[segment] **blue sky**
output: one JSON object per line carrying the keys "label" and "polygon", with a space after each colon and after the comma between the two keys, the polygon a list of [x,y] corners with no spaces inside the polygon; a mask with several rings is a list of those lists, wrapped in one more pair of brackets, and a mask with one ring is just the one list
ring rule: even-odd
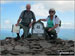
{"label": "blue sky", "polygon": [[[69,29],[74,29],[74,1],[1,1],[0,5],[1,4],[0,10],[1,12],[1,24],[0,28],[3,29],[11,29],[12,24],[16,24],[17,21],[19,17],[21,12],[24,10],[25,10],[26,3],[27,4],[31,4],[31,9],[35,14],[37,20],[41,18],[46,18],[48,16],[48,12],[50,8],[54,8],[56,11],[56,15],[61,19],[62,23],[62,27],[60,28]],[[47,24],[45,23],[44,23],[45,25]]]}

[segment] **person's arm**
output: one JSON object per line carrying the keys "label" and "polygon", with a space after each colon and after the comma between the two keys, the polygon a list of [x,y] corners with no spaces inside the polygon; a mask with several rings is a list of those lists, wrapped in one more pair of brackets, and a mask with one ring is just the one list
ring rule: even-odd
{"label": "person's arm", "polygon": [[33,20],[29,25],[30,28],[35,21],[36,23],[36,20]]}
{"label": "person's arm", "polygon": [[17,25],[18,27],[18,25],[23,18],[24,12],[23,10],[22,13],[20,15],[18,20],[17,21],[16,27]]}
{"label": "person's arm", "polygon": [[37,21],[47,21],[47,19],[40,19]]}
{"label": "person's arm", "polygon": [[51,28],[50,27],[48,31],[50,31],[58,27],[59,25],[60,24],[55,24],[55,26]]}
{"label": "person's arm", "polygon": [[34,20],[30,23],[32,24],[37,21],[35,20]]}
{"label": "person's arm", "polygon": [[18,25],[21,20],[21,18],[19,18],[16,25],[17,27]]}

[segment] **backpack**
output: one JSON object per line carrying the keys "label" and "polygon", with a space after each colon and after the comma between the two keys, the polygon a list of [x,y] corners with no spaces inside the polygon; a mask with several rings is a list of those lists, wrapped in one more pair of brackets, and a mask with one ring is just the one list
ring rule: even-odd
{"label": "backpack", "polygon": [[[61,21],[60,19],[59,26],[60,28],[61,26]],[[55,18],[57,18],[57,15],[55,15]]]}

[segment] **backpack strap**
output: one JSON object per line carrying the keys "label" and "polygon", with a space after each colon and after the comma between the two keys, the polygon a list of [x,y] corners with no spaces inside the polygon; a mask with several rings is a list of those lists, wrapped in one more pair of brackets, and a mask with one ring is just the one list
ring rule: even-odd
{"label": "backpack strap", "polygon": [[[61,26],[61,21],[60,19],[59,26],[60,28]],[[57,17],[57,15],[55,15],[55,20]]]}
{"label": "backpack strap", "polygon": [[55,15],[55,18],[57,18],[57,15]]}
{"label": "backpack strap", "polygon": [[26,11],[27,10],[24,10],[23,13],[23,19]]}

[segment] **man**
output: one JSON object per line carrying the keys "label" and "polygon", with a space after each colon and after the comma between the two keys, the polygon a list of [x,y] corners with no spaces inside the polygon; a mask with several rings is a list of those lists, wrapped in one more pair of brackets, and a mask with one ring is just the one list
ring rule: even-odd
{"label": "man", "polygon": [[[16,26],[18,26],[19,25],[21,29],[22,27],[24,31],[22,37],[22,38],[26,38],[27,37],[29,32],[29,28],[31,27],[32,23],[34,23],[36,21],[34,13],[29,9],[31,9],[31,5],[29,4],[26,5],[26,10],[23,11],[20,16],[17,22]],[[19,33],[17,33],[17,35],[16,39],[20,39]],[[33,19],[33,22],[31,22],[31,19]],[[21,22],[20,23],[20,21],[21,21]]]}

